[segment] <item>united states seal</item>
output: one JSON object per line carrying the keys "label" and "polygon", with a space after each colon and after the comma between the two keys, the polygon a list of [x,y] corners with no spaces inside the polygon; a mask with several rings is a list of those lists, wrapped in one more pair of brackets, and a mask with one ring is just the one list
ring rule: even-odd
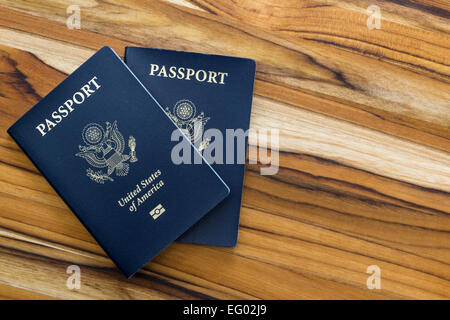
{"label": "united states seal", "polygon": [[94,123],[90,123],[85,126],[82,131],[82,139],[85,144],[78,146],[80,152],[74,154],[78,157],[85,159],[90,166],[94,168],[101,169],[105,168],[106,171],[99,170],[95,171],[91,168],[86,169],[86,174],[92,181],[103,184],[106,181],[115,181],[112,177],[113,173],[117,176],[126,176],[129,171],[129,162],[136,162],[136,142],[134,137],[130,136],[128,142],[128,146],[130,150],[130,154],[124,154],[126,146],[123,136],[118,129],[117,120],[112,123],[106,122],[106,126],[104,129],[100,124]]}
{"label": "united states seal", "polygon": [[167,107],[165,110],[166,112],[176,124],[177,126],[185,132],[190,139],[192,143],[198,147],[201,152],[209,143],[209,139],[202,141],[203,134],[204,128],[210,117],[205,117],[204,111],[197,115],[196,112],[196,107],[192,101],[185,99],[183,99],[176,102],[173,108],[173,113]]}

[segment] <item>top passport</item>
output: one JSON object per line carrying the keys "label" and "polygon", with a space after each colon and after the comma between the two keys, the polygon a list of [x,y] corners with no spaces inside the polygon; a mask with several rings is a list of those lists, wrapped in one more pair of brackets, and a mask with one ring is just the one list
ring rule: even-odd
{"label": "top passport", "polygon": [[[184,142],[194,155],[199,153],[172,120],[111,48],[103,47],[32,108],[9,129],[9,133],[106,252],[127,277],[131,276],[168,245],[180,236],[228,195],[229,189],[208,163],[201,158],[200,164],[194,165],[173,163],[172,150],[178,143]],[[178,136],[180,141],[173,141],[173,136]]]}

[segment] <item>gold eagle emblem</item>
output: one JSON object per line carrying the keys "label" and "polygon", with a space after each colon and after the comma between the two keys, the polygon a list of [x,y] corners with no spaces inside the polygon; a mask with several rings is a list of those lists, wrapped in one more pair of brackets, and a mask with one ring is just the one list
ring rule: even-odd
{"label": "gold eagle emblem", "polygon": [[193,144],[201,151],[206,148],[209,144],[210,140],[208,139],[202,140],[204,129],[206,124],[211,117],[205,117],[204,112],[202,112],[197,115],[196,112],[196,108],[193,102],[187,99],[183,99],[176,102],[172,113],[167,107],[165,110],[166,112],[179,128],[183,130],[190,139]]}
{"label": "gold eagle emblem", "polygon": [[85,159],[90,166],[100,169],[106,168],[106,172],[101,170],[95,171],[89,167],[86,171],[87,176],[92,180],[98,183],[103,183],[106,181],[114,181],[111,176],[114,172],[118,176],[126,176],[129,171],[129,162],[137,162],[135,147],[136,149],[136,142],[134,136],[129,136],[128,145],[130,149],[130,154],[124,154],[126,145],[122,133],[118,130],[117,121],[112,122],[114,123],[106,122],[106,129],[96,123],[90,123],[85,126],[82,132],[82,139],[86,145],[79,145],[79,152],[74,155]]}

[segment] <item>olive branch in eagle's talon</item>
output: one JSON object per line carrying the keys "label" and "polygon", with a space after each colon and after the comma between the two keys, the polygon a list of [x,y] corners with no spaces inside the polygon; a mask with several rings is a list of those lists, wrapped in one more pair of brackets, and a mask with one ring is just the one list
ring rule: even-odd
{"label": "olive branch in eagle's talon", "polygon": [[102,183],[103,184],[106,180],[113,181],[114,181],[111,177],[106,174],[102,173],[101,171],[97,171],[95,172],[91,169],[87,169],[86,172],[87,176],[92,180],[98,183]]}

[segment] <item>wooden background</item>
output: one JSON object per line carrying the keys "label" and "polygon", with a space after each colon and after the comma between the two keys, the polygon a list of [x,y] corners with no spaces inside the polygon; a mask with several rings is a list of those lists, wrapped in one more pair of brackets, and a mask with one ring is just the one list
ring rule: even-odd
{"label": "wooden background", "polygon": [[[93,0],[52,1],[0,0],[0,297],[27,299],[51,298],[178,299],[216,298],[321,299],[360,298],[365,299],[450,298],[450,5],[448,0],[387,1],[293,0],[228,1],[222,0],[113,1]],[[239,239],[237,248],[226,248],[173,244],[130,280],[126,280],[8,135],[6,129],[102,45],[109,45],[122,55],[126,44],[249,57],[258,62],[251,124],[252,128],[280,128],[280,170],[276,176],[260,176],[259,165],[247,165]],[[81,30],[70,30],[66,27],[67,7],[74,4],[81,7]],[[68,290],[66,268],[73,263],[81,267],[81,290]],[[368,290],[366,269],[370,264],[381,267],[381,290]],[[381,8],[381,29],[368,29],[366,9],[374,3]],[[251,149],[258,145],[252,139]]]}

